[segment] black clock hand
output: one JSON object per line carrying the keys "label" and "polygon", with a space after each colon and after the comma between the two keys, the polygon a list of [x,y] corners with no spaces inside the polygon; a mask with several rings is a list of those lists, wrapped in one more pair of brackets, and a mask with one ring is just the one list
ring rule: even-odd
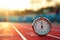
{"label": "black clock hand", "polygon": [[43,24],[41,20],[41,29],[43,29]]}

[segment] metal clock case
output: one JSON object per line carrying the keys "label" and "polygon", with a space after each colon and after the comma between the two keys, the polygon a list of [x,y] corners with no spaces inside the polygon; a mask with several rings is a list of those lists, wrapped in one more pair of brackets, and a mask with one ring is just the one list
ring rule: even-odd
{"label": "metal clock case", "polygon": [[50,21],[46,18],[42,17],[38,17],[40,18],[35,19],[32,24],[33,29],[36,34],[41,35],[45,35],[49,33],[51,29],[51,25]]}

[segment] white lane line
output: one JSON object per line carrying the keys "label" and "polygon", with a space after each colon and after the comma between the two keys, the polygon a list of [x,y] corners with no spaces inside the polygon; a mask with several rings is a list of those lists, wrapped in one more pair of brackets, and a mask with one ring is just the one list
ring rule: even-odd
{"label": "white lane line", "polygon": [[60,30],[52,29],[54,31],[60,32]]}
{"label": "white lane line", "polygon": [[17,33],[21,36],[23,40],[27,40],[21,33],[13,24],[11,24]]}
{"label": "white lane line", "polygon": [[60,39],[60,37],[59,37],[49,34],[46,35],[52,37],[59,39]]}

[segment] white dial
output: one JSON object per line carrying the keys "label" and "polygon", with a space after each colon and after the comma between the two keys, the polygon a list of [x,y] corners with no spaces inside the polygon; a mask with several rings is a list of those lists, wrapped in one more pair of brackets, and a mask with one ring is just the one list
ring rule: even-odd
{"label": "white dial", "polygon": [[40,19],[41,20],[37,20],[34,24],[34,28],[33,26],[35,32],[40,35],[44,35],[48,33],[49,32],[51,28],[50,29],[50,25],[47,21]]}

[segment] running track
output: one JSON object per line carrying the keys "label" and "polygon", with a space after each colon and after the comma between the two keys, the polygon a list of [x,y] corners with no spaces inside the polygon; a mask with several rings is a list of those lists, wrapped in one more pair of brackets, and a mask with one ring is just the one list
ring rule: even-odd
{"label": "running track", "polygon": [[[32,24],[30,23],[9,23],[9,26],[4,28],[5,27],[0,26],[0,40],[60,40],[60,25],[52,25],[52,27],[51,32],[44,36],[39,36],[36,34],[34,32],[32,28]],[[0,23],[0,25],[1,25],[1,24]]]}

